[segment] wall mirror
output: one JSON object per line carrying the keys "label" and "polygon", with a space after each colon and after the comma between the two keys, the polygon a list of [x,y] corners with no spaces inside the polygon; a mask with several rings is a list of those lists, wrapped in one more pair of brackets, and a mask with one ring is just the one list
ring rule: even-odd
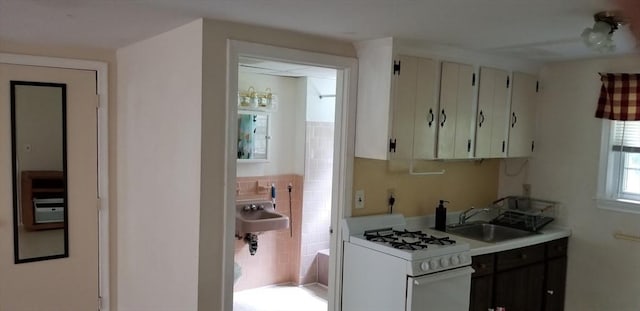
{"label": "wall mirror", "polygon": [[68,237],[66,153],[66,84],[18,81],[10,81],[12,135],[13,187],[13,222],[15,263],[22,263],[68,257]]}
{"label": "wall mirror", "polygon": [[239,162],[268,162],[269,140],[270,117],[268,113],[253,111],[241,111],[238,112],[238,148],[237,158]]}

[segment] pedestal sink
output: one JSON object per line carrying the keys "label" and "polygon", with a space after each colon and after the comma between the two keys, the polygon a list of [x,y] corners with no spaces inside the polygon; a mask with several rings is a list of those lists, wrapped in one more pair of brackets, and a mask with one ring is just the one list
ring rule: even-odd
{"label": "pedestal sink", "polygon": [[236,233],[241,236],[247,233],[254,233],[275,230],[285,229],[289,227],[289,218],[286,216],[276,211],[272,203],[268,201],[254,201],[250,202],[237,203],[236,207]]}

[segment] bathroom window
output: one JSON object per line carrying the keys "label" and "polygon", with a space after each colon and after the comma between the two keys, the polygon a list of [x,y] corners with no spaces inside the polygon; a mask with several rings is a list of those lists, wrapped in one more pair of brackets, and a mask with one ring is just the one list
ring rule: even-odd
{"label": "bathroom window", "polygon": [[601,208],[640,213],[640,121],[604,121],[602,141],[598,194],[599,204]]}

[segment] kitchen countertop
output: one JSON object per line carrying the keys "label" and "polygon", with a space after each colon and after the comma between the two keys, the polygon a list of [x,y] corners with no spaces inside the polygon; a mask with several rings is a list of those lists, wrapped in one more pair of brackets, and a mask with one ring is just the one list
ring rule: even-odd
{"label": "kitchen countertop", "polygon": [[[551,224],[542,229],[536,234],[530,236],[492,243],[485,242],[467,238],[451,233],[445,233],[448,235],[454,236],[456,241],[470,244],[470,255],[474,256],[504,251],[528,246],[547,242],[571,236],[571,230],[567,228],[558,227]],[[412,217],[407,218],[407,228],[410,230],[415,230],[434,227],[435,223],[435,219],[433,215]],[[458,213],[452,213],[447,215],[447,223],[456,223],[458,218]],[[439,231],[431,230],[436,234],[438,233],[443,234]]]}

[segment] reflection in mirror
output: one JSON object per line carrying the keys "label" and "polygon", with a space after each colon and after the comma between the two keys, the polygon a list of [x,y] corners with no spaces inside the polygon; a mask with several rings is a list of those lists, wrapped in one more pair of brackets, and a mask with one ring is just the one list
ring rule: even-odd
{"label": "reflection in mirror", "polygon": [[268,160],[269,123],[269,114],[253,111],[238,111],[238,151],[237,156],[238,160],[257,160],[254,162],[263,162]]}
{"label": "reflection in mirror", "polygon": [[15,263],[20,263],[68,257],[68,233],[66,177],[66,84],[17,81],[11,81],[11,103],[13,182],[13,203],[14,251]]}

